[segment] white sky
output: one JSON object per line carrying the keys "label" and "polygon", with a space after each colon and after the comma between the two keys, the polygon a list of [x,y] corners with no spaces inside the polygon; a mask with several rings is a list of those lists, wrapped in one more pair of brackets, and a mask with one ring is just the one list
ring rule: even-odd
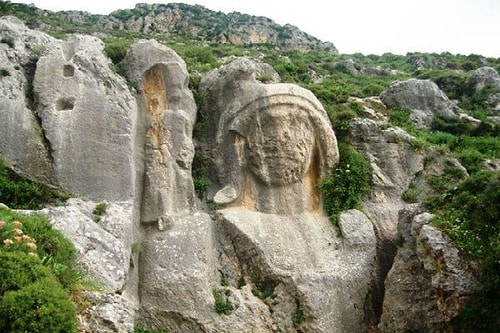
{"label": "white sky", "polygon": [[83,10],[97,14],[109,14],[112,10],[133,8],[137,2],[146,3],[157,3],[180,2],[202,5],[210,9],[227,13],[232,11],[268,17],[280,24],[289,23],[322,40],[334,42],[340,53],[380,54],[387,52],[402,54],[415,51],[440,53],[446,51],[456,54],[479,54],[491,57],[500,57],[500,0],[301,0],[179,0],[175,1],[147,0],[11,0],[11,2],[33,3],[40,8],[52,10]]}

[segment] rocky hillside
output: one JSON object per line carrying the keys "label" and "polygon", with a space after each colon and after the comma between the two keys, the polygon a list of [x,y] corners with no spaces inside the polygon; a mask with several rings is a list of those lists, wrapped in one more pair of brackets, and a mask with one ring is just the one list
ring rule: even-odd
{"label": "rocky hillside", "polygon": [[46,32],[65,31],[64,40],[30,28],[13,16],[0,17],[0,202],[11,207],[0,206],[0,255],[10,262],[0,270],[10,281],[0,287],[0,331],[53,331],[58,322],[23,315],[30,295],[45,295],[39,302],[55,307],[39,273],[18,283],[14,277],[17,260],[62,271],[51,258],[45,229],[29,229],[29,223],[13,223],[23,215],[41,215],[72,242],[78,266],[100,286],[71,291],[74,305],[63,292],[69,332],[83,332],[307,332],[311,333],[390,332],[498,332],[500,215],[496,204],[500,201],[500,60],[473,55],[429,54],[342,55],[324,50],[282,50],[267,44],[249,45],[208,44],[189,38],[164,43],[121,30],[122,36],[70,33],[52,13],[26,15],[29,5],[21,11],[10,10]]}
{"label": "rocky hillside", "polygon": [[89,33],[109,34],[115,36],[132,35],[167,40],[191,39],[211,44],[249,45],[258,44],[271,44],[285,50],[305,50],[314,49],[337,53],[335,46],[329,42],[323,42],[291,25],[281,26],[268,18],[253,16],[236,12],[228,14],[216,12],[199,5],[190,5],[179,3],[169,3],[167,4],[137,4],[134,9],[118,10],[108,15],[95,15],[87,12],[71,11],[52,12],[25,5],[17,4],[12,5],[12,13],[18,15],[29,22],[31,27],[39,28],[56,33],[78,32]]}

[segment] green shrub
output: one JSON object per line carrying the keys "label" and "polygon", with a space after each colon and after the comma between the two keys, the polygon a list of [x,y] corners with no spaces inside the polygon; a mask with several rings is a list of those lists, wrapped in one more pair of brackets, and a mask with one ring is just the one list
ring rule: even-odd
{"label": "green shrub", "polygon": [[226,294],[230,290],[223,291],[225,290],[213,289],[213,294],[215,302],[215,309],[216,313],[220,314],[224,314],[228,315],[232,313],[233,309],[234,309],[232,304],[229,300]]}
{"label": "green shrub", "polygon": [[329,114],[333,129],[335,130],[336,135],[340,138],[345,137],[350,127],[350,124],[353,119],[357,117],[356,113],[350,109],[346,109],[339,112]]}
{"label": "green shrub", "polygon": [[3,43],[7,44],[10,48],[14,48],[15,44],[14,42],[14,38],[10,36],[4,36],[0,41],[2,43]]}
{"label": "green shrub", "polygon": [[484,155],[475,149],[468,148],[461,151],[456,154],[456,155],[461,164],[466,168],[470,175],[479,172],[483,167],[485,159]]}
{"label": "green shrub", "polygon": [[108,204],[105,202],[101,202],[96,205],[92,213],[93,213],[94,217],[94,220],[96,223],[100,222],[101,219],[104,214],[105,214],[108,207]]}
{"label": "green shrub", "polygon": [[422,192],[422,189],[416,187],[412,187],[407,190],[402,194],[402,198],[405,202],[410,203],[414,203],[419,202],[419,196]]}
{"label": "green shrub", "polygon": [[410,120],[411,110],[407,109],[394,108],[389,110],[389,122],[394,125],[402,128],[412,133],[415,128],[415,124]]}
{"label": "green shrub", "polygon": [[339,146],[340,160],[339,164],[333,173],[321,181],[318,186],[323,195],[324,205],[325,211],[332,221],[336,221],[338,216],[341,211],[354,208],[360,204],[362,199],[370,190],[371,178],[371,170],[368,163],[363,156],[354,149],[342,143]]}
{"label": "green shrub", "polygon": [[33,283],[38,280],[54,276],[48,268],[43,266],[39,258],[27,254],[27,253],[19,251],[7,251],[8,246],[3,245],[3,248],[0,252],[0,299],[5,292],[10,291],[15,291]]}
{"label": "green shrub", "polygon": [[118,38],[110,38],[104,40],[105,44],[104,50],[108,57],[112,60],[113,64],[117,64],[121,62],[126,55],[128,50],[134,41],[130,39]]}
{"label": "green shrub", "polygon": [[207,158],[203,156],[200,151],[196,151],[193,161],[192,168],[192,172],[193,180],[195,191],[200,199],[203,199],[210,184],[207,175]]}
{"label": "green shrub", "polygon": [[7,167],[0,158],[0,202],[1,202],[13,208],[22,209],[40,209],[45,203],[56,202],[64,200],[68,197],[61,193],[30,181],[22,178]]}
{"label": "green shrub", "polygon": [[76,251],[73,245],[62,233],[57,230],[53,229],[49,221],[45,218],[37,216],[23,216],[16,214],[9,210],[0,209],[0,220],[4,221],[8,224],[15,220],[21,221],[24,234],[29,235],[35,239],[37,247],[36,251],[43,264],[51,269],[62,285],[67,288],[71,288],[77,283],[80,276],[76,267]]}
{"label": "green shrub", "polygon": [[0,300],[0,331],[5,332],[17,333],[26,332],[40,332],[65,333],[76,332],[76,314],[72,301],[61,285],[56,282],[54,278],[43,278],[18,290],[6,292]]}

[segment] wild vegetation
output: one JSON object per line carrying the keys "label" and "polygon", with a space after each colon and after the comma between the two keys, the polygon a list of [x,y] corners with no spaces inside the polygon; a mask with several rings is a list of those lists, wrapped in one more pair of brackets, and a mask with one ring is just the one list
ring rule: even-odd
{"label": "wild vegetation", "polygon": [[64,237],[61,233],[53,229],[47,219],[36,216],[21,216],[8,209],[0,208],[0,273],[0,332],[57,332],[64,333],[76,331],[76,313],[73,296],[77,299],[78,290],[82,289],[84,278],[75,265],[76,252],[71,242]]}

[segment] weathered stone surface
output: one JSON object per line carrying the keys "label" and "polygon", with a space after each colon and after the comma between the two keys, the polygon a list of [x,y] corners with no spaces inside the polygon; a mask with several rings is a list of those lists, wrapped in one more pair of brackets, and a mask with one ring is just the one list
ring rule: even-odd
{"label": "weathered stone surface", "polygon": [[97,222],[97,217],[93,212],[97,203],[76,199],[69,199],[65,206],[46,208],[34,213],[45,216],[51,221],[52,225],[72,241],[77,251],[77,262],[90,276],[95,278],[109,292],[119,292],[123,290],[129,269],[129,264],[131,256],[132,240],[132,209],[108,202],[105,214]]}
{"label": "weathered stone surface", "polygon": [[[212,196],[226,185],[235,189],[239,196],[234,205],[242,205],[249,209],[271,213],[288,213],[317,210],[319,206],[319,197],[315,188],[316,182],[339,161],[335,137],[329,123],[325,111],[311,92],[291,84],[264,84],[255,80],[257,66],[251,59],[241,58],[219,70],[211,72],[204,77],[201,83],[201,88],[206,96],[206,110],[210,110],[207,130],[215,134],[213,139],[209,138],[206,154],[211,157],[214,185],[208,193]],[[277,188],[286,185],[290,188],[286,195],[281,195]]]}
{"label": "weathered stone surface", "polygon": [[401,332],[409,330],[415,330],[429,332],[446,332],[452,329],[451,322],[459,313],[463,305],[472,292],[475,280],[471,271],[460,257],[451,240],[441,231],[427,224],[433,216],[424,212],[420,205],[413,205],[401,211],[398,227],[400,245],[392,267],[385,282],[386,291],[381,319],[379,326],[380,332]]}
{"label": "weathered stone surface", "polygon": [[140,313],[140,323],[145,327],[153,329],[167,329],[171,332],[203,332],[208,331],[205,327],[210,326],[217,315],[214,310],[212,290],[217,283],[216,259],[214,247],[211,223],[209,216],[203,213],[195,213],[182,216],[171,224],[169,229],[161,232],[154,228],[150,229],[142,245],[140,273],[141,306]]}
{"label": "weathered stone surface", "polygon": [[352,123],[349,130],[349,140],[364,156],[368,161],[372,169],[372,189],[368,198],[364,200],[363,206],[366,213],[375,224],[380,237],[394,239],[396,232],[398,211],[404,206],[401,196],[408,188],[413,178],[424,169],[424,152],[414,147],[415,138],[403,130],[397,127],[388,127],[383,123],[368,119],[357,118]]}
{"label": "weathered stone surface", "polygon": [[141,220],[145,222],[157,222],[160,229],[163,229],[172,222],[176,215],[194,208],[194,189],[191,174],[191,166],[194,154],[194,147],[192,141],[192,132],[194,123],[196,119],[196,106],[191,92],[188,87],[188,80],[189,76],[184,61],[173,51],[153,40],[136,42],[128,52],[123,64],[129,78],[138,88],[139,93],[138,100],[140,113],[146,120],[143,127],[138,131],[145,134],[144,166],[145,170]]}
{"label": "weathered stone surface", "polygon": [[93,333],[97,332],[108,333],[134,333],[134,315],[135,305],[131,303],[128,299],[120,295],[95,292],[84,292],[82,296],[92,305],[88,308],[78,315],[78,333]]}
{"label": "weathered stone surface", "polygon": [[410,79],[405,81],[399,81],[394,83],[384,92],[380,96],[382,101],[390,108],[406,108],[411,110],[411,119],[419,128],[426,128],[430,127],[433,121],[434,114],[449,118],[458,118],[458,109],[454,103],[444,94],[434,82],[427,80]]}
{"label": "weathered stone surface", "polygon": [[34,81],[34,90],[39,103],[38,112],[54,163],[56,177],[59,185],[65,190],[95,200],[125,201],[131,199],[135,191],[135,129],[137,113],[136,104],[124,80],[109,68],[110,61],[103,53],[104,43],[95,37],[74,35],[56,47],[50,48],[38,61]]}
{"label": "weathered stone surface", "polygon": [[45,184],[56,185],[49,153],[45,145],[43,132],[33,109],[35,107],[30,86],[28,82],[32,79],[39,54],[52,46],[56,40],[40,32],[29,30],[21,21],[13,17],[1,17],[0,22],[0,33],[3,38],[12,38],[14,44],[12,48],[6,43],[0,43],[0,153],[1,157],[18,173],[28,178]]}
{"label": "weathered stone surface", "polygon": [[486,104],[492,112],[496,115],[500,115],[500,76],[494,68],[490,67],[481,67],[473,72],[471,76],[467,80],[466,84],[472,86],[475,92],[480,92],[484,87],[489,87],[491,90],[486,98]]}
{"label": "weathered stone surface", "polygon": [[262,84],[255,79],[258,65],[250,59],[242,58],[205,76],[200,84],[206,98],[204,112],[208,118],[208,132],[216,134],[205,142],[205,151],[211,158],[213,173],[212,195],[217,203],[226,203],[224,209],[217,211],[217,223],[222,240],[221,269],[232,281],[245,280],[269,308],[268,319],[277,330],[312,332],[353,332],[366,330],[363,309],[370,286],[376,246],[373,225],[361,212],[351,211],[344,214],[341,225],[344,239],[323,214],[321,198],[316,189],[316,183],[338,163],[336,140],[325,112],[315,97],[307,90],[288,84]]}

